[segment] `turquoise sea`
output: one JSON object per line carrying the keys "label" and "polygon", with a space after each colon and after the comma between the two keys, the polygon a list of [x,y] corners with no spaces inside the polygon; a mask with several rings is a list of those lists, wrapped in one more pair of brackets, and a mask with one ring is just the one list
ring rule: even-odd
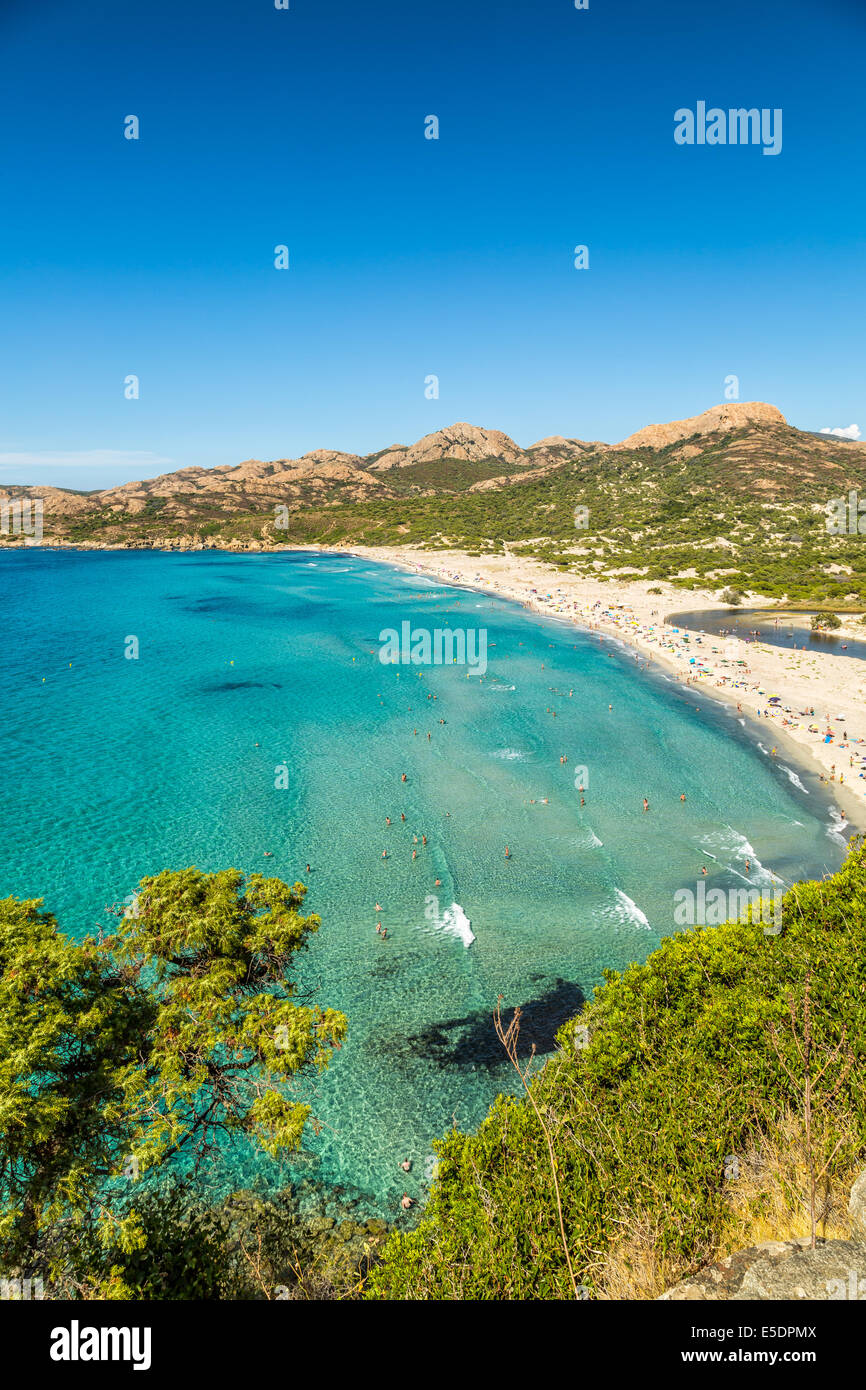
{"label": "turquoise sea", "polygon": [[[349,1039],[316,1089],[321,1134],[309,1134],[292,1174],[358,1191],[371,1209],[394,1215],[404,1190],[423,1198],[433,1139],[452,1125],[474,1127],[499,1089],[514,1089],[490,1022],[496,999],[524,1007],[524,1049],[550,1050],[554,1032],[611,969],[645,957],[674,926],[674,892],[695,887],[705,865],[708,886],[735,887],[819,875],[839,867],[846,843],[831,801],[816,777],[766,757],[734,713],[643,669],[627,649],[475,591],[444,587],[396,569],[341,555],[32,551],[0,553],[0,605],[4,636],[0,895],[42,896],[63,929],[78,935],[111,923],[104,909],[132,892],[142,875],[189,865],[262,871],[309,882],[307,904],[324,922],[302,965],[303,979],[349,1017]],[[459,628],[486,631],[488,667],[483,677],[458,665],[382,665],[379,633],[407,621],[416,629]],[[281,1181],[286,1173],[244,1151],[230,1154],[210,1171],[213,1182]],[[130,636],[138,639],[139,659],[126,659]]]}

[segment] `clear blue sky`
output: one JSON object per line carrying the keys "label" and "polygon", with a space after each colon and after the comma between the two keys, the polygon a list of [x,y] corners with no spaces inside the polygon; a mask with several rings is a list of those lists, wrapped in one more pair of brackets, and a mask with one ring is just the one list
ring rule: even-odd
{"label": "clear blue sky", "polygon": [[[525,445],[548,433],[616,441],[644,424],[693,414],[723,399],[725,376],[738,375],[741,399],[767,399],[804,429],[866,424],[863,335],[866,0],[592,0],[586,12],[567,0],[295,0],[282,12],[270,0],[0,1],[4,80],[0,89],[0,277],[0,481],[95,487],[183,467],[295,456],[320,445],[362,453],[415,438],[457,420],[503,429]],[[774,158],[755,147],[677,147],[673,138],[675,109],[697,104],[783,109],[783,152]],[[590,270],[573,269],[574,245],[590,246]],[[274,246],[289,245],[291,269],[274,270]],[[123,139],[126,115],[140,117],[140,141]],[[424,116],[439,116],[440,140],[424,140]],[[140,400],[123,398],[127,374],[140,377]],[[424,399],[427,375],[440,377],[439,400]]]}

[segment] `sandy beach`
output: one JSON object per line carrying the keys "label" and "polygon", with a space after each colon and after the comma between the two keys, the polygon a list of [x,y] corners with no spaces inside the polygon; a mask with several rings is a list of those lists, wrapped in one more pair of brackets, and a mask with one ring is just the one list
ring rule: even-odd
{"label": "sandy beach", "polygon": [[667,614],[680,610],[718,609],[722,606],[712,592],[684,591],[662,582],[652,585],[662,593],[648,594],[649,583],[595,580],[566,574],[529,558],[509,556],[476,557],[460,551],[423,551],[404,548],[346,546],[342,551],[389,564],[447,583],[480,589],[518,602],[532,610],[614,638],[629,645],[648,664],[664,669],[702,697],[723,701],[759,729],[762,744],[798,760],[803,767],[823,777],[852,830],[866,830],[866,661],[844,655],[782,648],[734,637],[703,636],[664,622]]}

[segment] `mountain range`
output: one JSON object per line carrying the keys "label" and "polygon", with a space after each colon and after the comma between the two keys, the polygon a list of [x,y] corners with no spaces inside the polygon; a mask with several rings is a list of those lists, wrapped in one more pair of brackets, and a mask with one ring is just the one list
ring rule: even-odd
{"label": "mountain range", "polygon": [[[296,458],[188,468],[90,493],[40,486],[6,486],[6,497],[42,498],[44,544],[106,547],[266,549],[289,545],[411,545],[469,549],[476,553],[509,549],[594,575],[663,578],[685,586],[736,584],[762,594],[850,603],[866,590],[863,536],[827,534],[826,503],[853,490],[866,495],[866,443],[793,428],[775,406],[761,402],[728,402],[683,420],[647,426],[615,444],[551,435],[523,448],[503,432],[461,422],[432,432],[411,445],[393,444],[373,454],[359,455],[321,448]],[[576,526],[577,507],[589,514],[585,528]],[[17,544],[22,538],[0,534],[0,543]]]}

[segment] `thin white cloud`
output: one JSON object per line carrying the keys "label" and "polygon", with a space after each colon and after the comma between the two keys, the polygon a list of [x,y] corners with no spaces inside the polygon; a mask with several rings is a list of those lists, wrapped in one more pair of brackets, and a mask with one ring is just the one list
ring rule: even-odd
{"label": "thin white cloud", "polygon": [[861,436],[861,432],[860,427],[856,424],[852,424],[847,427],[822,428],[819,432],[830,435],[853,440],[858,440]]}
{"label": "thin white cloud", "polygon": [[173,463],[172,459],[160,456],[149,451],[129,451],[105,449],[75,451],[0,452],[0,468],[44,468],[48,467],[71,468],[101,467],[140,470]]}

